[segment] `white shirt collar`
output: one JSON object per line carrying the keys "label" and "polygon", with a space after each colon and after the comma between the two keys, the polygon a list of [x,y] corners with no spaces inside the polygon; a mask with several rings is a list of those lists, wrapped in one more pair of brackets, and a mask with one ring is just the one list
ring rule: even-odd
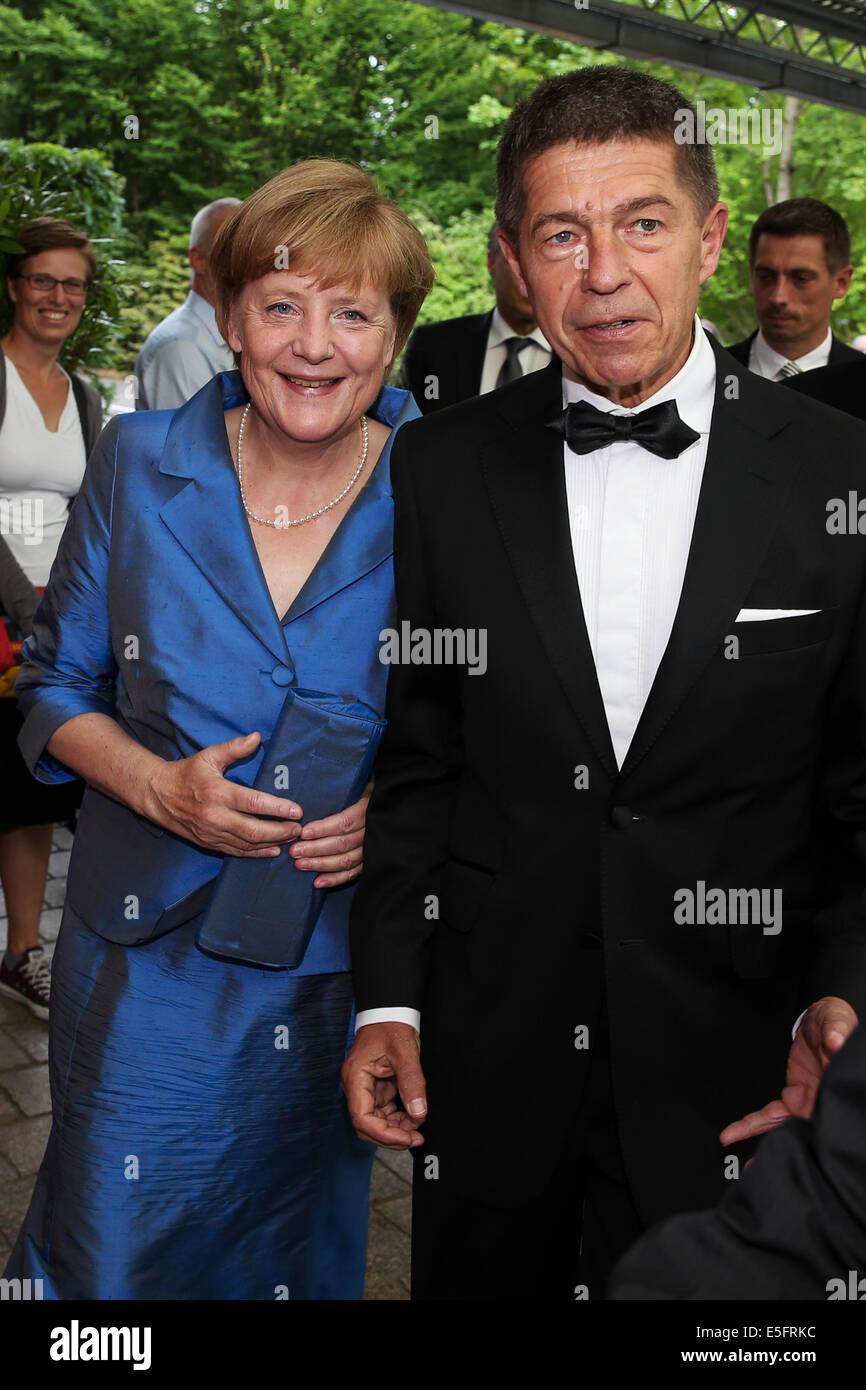
{"label": "white shirt collar", "polygon": [[802,372],[827,365],[832,342],[832,330],[828,328],[826,336],[819,346],[803,356],[793,359],[779,353],[769,345],[760,328],[752,344],[750,355],[750,369],[759,371],[761,375],[774,380],[783,366],[789,361],[793,360]]}
{"label": "white shirt collar", "polygon": [[[517,336],[514,331],[505,321],[498,308],[494,307],[488,338],[488,349],[497,346],[509,338]],[[535,329],[527,336],[527,341],[531,341],[548,353],[553,351],[537,325]]]}
{"label": "white shirt collar", "polygon": [[655,393],[632,409],[624,409],[579,383],[570,381],[563,376],[563,405],[585,401],[602,411],[628,415],[638,413],[652,406],[675,398],[681,419],[692,428],[702,434],[709,433],[715,394],[716,368],[715,355],[697,315],[695,319],[694,341],[687,361],[676,375]]}

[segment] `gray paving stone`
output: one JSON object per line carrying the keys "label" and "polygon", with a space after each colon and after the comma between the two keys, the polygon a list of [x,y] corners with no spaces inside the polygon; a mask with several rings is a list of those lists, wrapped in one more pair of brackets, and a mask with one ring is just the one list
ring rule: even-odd
{"label": "gray paving stone", "polygon": [[6,1264],[11,1253],[11,1246],[4,1240],[0,1238],[0,1271],[1,1273]]}
{"label": "gray paving stone", "polygon": [[412,1190],[404,1178],[395,1173],[384,1164],[376,1160],[373,1165],[371,1191],[371,1199],[374,1203],[406,1195]]}
{"label": "gray paving stone", "polygon": [[33,1017],[23,1004],[19,1004],[7,996],[0,995],[0,1025],[4,1025],[24,1022]]}
{"label": "gray paving stone", "polygon": [[46,883],[46,888],[44,898],[44,902],[47,907],[63,907],[66,895],[66,876],[60,878],[48,879]]}
{"label": "gray paving stone", "polygon": [[0,1089],[0,1126],[5,1126],[21,1120],[21,1113],[9,1098]]}
{"label": "gray paving stone", "polygon": [[33,1185],[31,1180],[27,1178],[0,1184],[0,1233],[11,1245],[15,1240],[29,1205]]}
{"label": "gray paving stone", "polygon": [[410,1258],[408,1237],[374,1210],[370,1217],[367,1272],[364,1294],[364,1300],[396,1299],[404,1301],[409,1299]]}
{"label": "gray paving stone", "polygon": [[65,877],[68,871],[70,856],[70,850],[61,850],[50,853],[49,861],[49,874],[51,878]]}
{"label": "gray paving stone", "polygon": [[408,1150],[399,1151],[379,1148],[375,1157],[393,1172],[404,1178],[407,1182],[411,1183],[413,1167],[413,1162]]}
{"label": "gray paving stone", "polygon": [[411,1233],[411,1195],[405,1195],[376,1203],[376,1213],[395,1226],[408,1237]]}
{"label": "gray paving stone", "polygon": [[9,1069],[28,1065],[29,1057],[12,1038],[4,1031],[0,1029],[0,1074]]}
{"label": "gray paving stone", "polygon": [[30,1117],[49,1114],[51,1109],[48,1068],[46,1063],[21,1070],[4,1071],[0,1077],[0,1086],[11,1098],[25,1116]]}
{"label": "gray paving stone", "polygon": [[46,1146],[50,1129],[50,1116],[46,1115],[22,1120],[16,1124],[0,1127],[0,1153],[10,1160],[18,1172],[24,1176],[33,1175],[38,1171]]}
{"label": "gray paving stone", "polygon": [[54,829],[53,842],[53,848],[66,849],[70,849],[74,838],[72,832],[66,827],[62,825],[56,825]]}
{"label": "gray paving stone", "polygon": [[12,1038],[19,1048],[23,1048],[31,1061],[44,1062],[48,1060],[48,1023],[30,1016],[29,1022],[5,1024],[5,1033]]}
{"label": "gray paving stone", "polygon": [[11,1181],[16,1181],[18,1178],[18,1173],[12,1164],[0,1153],[0,1183]]}
{"label": "gray paving stone", "polygon": [[56,941],[59,932],[63,911],[62,907],[51,907],[43,910],[40,916],[39,929],[39,939],[44,944]]}

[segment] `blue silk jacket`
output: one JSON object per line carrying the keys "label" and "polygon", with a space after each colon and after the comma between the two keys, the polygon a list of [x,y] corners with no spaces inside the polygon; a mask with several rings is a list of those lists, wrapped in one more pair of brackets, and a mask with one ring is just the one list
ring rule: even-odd
{"label": "blue silk jacket", "polygon": [[[370,414],[393,429],[375,468],[282,622],[274,609],[244,512],[225,430],[223,411],[248,400],[240,375],[234,371],[216,377],[179,410],[123,414],[106,427],[91,457],[29,638],[16,690],[25,719],[19,746],[34,775],[47,783],[68,780],[74,774],[44,750],[55,730],[76,715],[95,711],[112,716],[126,733],[160,757],[174,760],[257,729],[263,737],[255,755],[228,768],[229,780],[251,787],[290,686],[361,700],[382,714],[388,667],[379,660],[379,632],[395,622],[393,582],[393,507],[389,463],[394,430],[420,413],[409,393],[385,387]],[[131,946],[172,930],[201,911],[224,858],[163,829],[88,786],[79,820],[67,882],[67,903],[96,933]],[[349,970],[348,918],[353,886],[329,890],[298,975]],[[287,873],[299,873],[284,849]]]}

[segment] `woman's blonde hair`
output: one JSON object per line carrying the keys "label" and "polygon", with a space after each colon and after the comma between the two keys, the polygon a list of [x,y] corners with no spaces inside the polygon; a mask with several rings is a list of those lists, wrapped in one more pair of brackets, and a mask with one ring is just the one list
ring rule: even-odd
{"label": "woman's blonde hair", "polygon": [[394,356],[399,355],[411,331],[420,308],[433,283],[433,268],[424,237],[396,204],[380,193],[370,176],[352,163],[316,158],[286,168],[248,197],[220,227],[209,256],[218,327],[226,338],[232,304],[245,285],[281,268],[316,277],[323,289],[344,283],[356,291],[366,282],[385,288],[397,329]]}

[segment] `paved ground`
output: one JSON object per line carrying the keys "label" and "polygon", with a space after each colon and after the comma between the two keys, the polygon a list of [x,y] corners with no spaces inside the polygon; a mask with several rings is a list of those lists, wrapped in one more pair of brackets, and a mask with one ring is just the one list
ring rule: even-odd
{"label": "paved ground", "polygon": [[[0,995],[0,1271],[4,1265],[26,1209],[50,1128],[50,1103],[47,1070],[47,1024],[35,1019],[24,1007]],[[383,1150],[378,1153],[374,1166],[365,1300],[407,1300],[409,1293],[408,1282],[411,1172],[408,1154],[394,1154]],[[39,935],[44,946],[51,953],[59,929],[72,836],[68,830],[57,826]],[[5,901],[0,891],[0,949],[6,949]]]}

